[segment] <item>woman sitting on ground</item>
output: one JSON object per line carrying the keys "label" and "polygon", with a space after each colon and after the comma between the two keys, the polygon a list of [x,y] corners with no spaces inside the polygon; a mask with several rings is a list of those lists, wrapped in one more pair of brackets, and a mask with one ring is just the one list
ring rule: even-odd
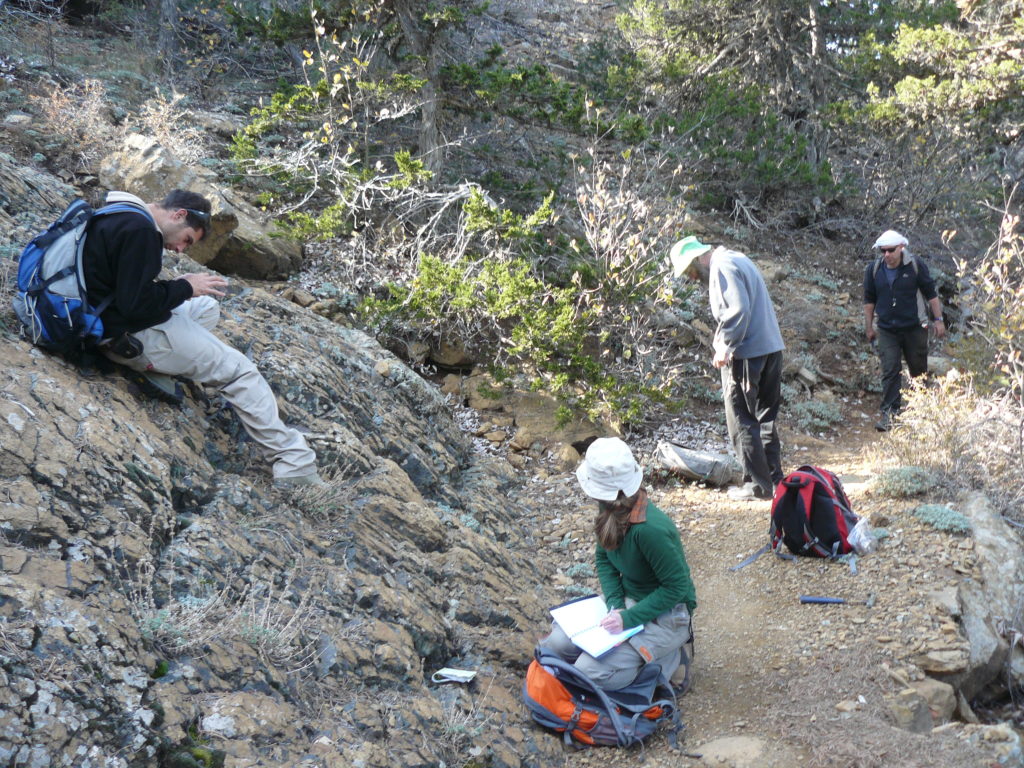
{"label": "woman sitting on ground", "polygon": [[643,473],[626,444],[618,438],[599,438],[591,444],[576,474],[584,493],[598,501],[598,512],[595,520],[596,546],[596,569],[609,613],[600,623],[612,634],[643,624],[645,629],[596,659],[578,649],[556,623],[540,645],[574,665],[601,687],[611,691],[630,685],[645,664],[656,662],[680,692],[689,686],[689,666],[692,655],[691,615],[696,606],[695,592],[676,525],[651,502],[641,487]]}

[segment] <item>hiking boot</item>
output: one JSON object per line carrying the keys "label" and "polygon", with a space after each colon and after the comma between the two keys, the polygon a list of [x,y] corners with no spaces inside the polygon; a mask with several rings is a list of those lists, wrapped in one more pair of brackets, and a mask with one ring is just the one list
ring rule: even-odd
{"label": "hiking boot", "polygon": [[273,482],[274,487],[282,490],[315,487],[326,487],[328,484],[321,478],[317,472],[314,472],[309,474],[294,476],[275,478]]}
{"label": "hiking boot", "polygon": [[875,429],[880,432],[888,432],[891,428],[891,415],[887,412],[883,412],[881,418],[875,425]]}
{"label": "hiking boot", "polygon": [[752,481],[741,486],[736,486],[728,489],[727,495],[731,500],[746,501],[761,499],[767,500],[772,498],[771,494]]}
{"label": "hiking boot", "polygon": [[181,384],[170,376],[165,374],[152,371],[137,372],[129,369],[127,378],[135,384],[143,394],[166,403],[176,406],[180,406],[184,398],[184,390]]}

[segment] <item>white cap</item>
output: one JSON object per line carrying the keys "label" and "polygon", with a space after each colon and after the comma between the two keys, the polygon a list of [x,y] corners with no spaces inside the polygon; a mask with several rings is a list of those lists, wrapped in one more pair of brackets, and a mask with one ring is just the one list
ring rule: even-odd
{"label": "white cap", "polygon": [[887,230],[881,234],[875,242],[873,248],[902,246],[906,247],[909,243],[907,239],[901,234],[894,230]]}
{"label": "white cap", "polygon": [[585,458],[577,470],[576,476],[584,492],[592,498],[605,501],[613,501],[618,498],[619,490],[627,497],[636,493],[641,486],[643,474],[629,448],[620,438],[599,438],[592,443],[587,450]]}

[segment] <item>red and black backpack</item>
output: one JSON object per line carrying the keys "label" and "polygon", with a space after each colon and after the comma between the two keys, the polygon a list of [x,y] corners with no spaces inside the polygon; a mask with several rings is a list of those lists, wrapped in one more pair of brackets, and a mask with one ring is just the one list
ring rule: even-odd
{"label": "red and black backpack", "polygon": [[832,558],[851,553],[853,549],[848,540],[848,536],[858,520],[838,478],[830,471],[806,464],[785,477],[777,487],[772,504],[770,530],[770,547],[776,554],[783,543],[794,555]]}

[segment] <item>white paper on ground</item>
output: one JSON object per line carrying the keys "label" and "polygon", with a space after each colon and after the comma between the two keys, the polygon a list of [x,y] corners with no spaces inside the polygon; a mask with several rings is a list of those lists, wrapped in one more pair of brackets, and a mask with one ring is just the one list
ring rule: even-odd
{"label": "white paper on ground", "polygon": [[470,670],[464,670],[446,667],[437,671],[431,676],[431,680],[435,683],[452,682],[462,683],[464,684],[469,682],[477,675],[476,671]]}

